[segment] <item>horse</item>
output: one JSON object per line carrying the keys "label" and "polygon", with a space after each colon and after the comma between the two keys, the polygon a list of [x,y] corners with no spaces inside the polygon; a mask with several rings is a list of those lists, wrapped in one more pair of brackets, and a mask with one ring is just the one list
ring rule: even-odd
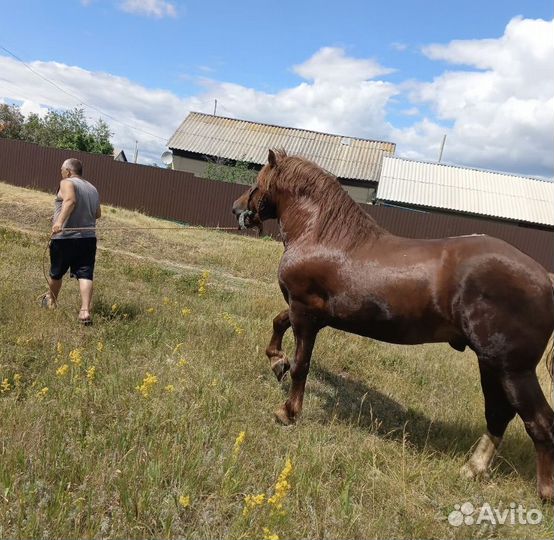
{"label": "horse", "polygon": [[[478,358],[487,429],[462,471],[466,477],[475,478],[487,474],[509,422],[519,414],[536,449],[537,491],[542,500],[552,500],[554,465],[554,413],[541,389],[535,371],[554,329],[554,282],[540,264],[508,243],[486,235],[474,235],[436,239],[411,239],[393,235],[381,227],[352,200],[335,177],[312,162],[298,156],[288,156],[284,150],[269,150],[268,161],[258,174],[255,184],[233,203],[233,212],[244,227],[251,227],[259,221],[277,219],[285,249],[278,270],[279,287],[288,306],[273,319],[273,335],[266,350],[273,371],[279,382],[288,371],[291,379],[289,398],[275,413],[276,420],[285,425],[293,423],[301,413],[305,386],[316,336],[326,326],[386,342],[405,345],[445,342],[458,351],[473,350]],[[291,325],[295,340],[294,362],[290,363],[282,349],[283,335]]]}

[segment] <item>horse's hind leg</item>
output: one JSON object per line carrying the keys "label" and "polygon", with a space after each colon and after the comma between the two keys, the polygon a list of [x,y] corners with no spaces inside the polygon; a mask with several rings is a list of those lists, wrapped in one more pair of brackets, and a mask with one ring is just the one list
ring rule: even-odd
{"label": "horse's hind leg", "polygon": [[289,313],[289,309],[287,308],[278,314],[273,321],[273,333],[269,344],[266,350],[266,354],[269,358],[271,367],[278,381],[281,381],[284,376],[290,368],[290,363],[282,349],[282,342],[284,334],[291,325]]}
{"label": "horse's hind leg", "polygon": [[534,370],[525,370],[527,371],[507,372],[503,378],[503,386],[509,400],[523,421],[527,432],[533,441],[537,455],[537,487],[539,496],[544,500],[552,501],[553,497],[554,469],[554,413],[543,393]]}
{"label": "horse's hind leg", "polygon": [[469,478],[473,478],[487,475],[508,424],[515,415],[515,410],[511,404],[502,385],[501,373],[487,364],[486,360],[480,360],[479,365],[481,377],[481,384],[484,396],[487,431],[481,438],[469,461],[462,468],[462,474]]}

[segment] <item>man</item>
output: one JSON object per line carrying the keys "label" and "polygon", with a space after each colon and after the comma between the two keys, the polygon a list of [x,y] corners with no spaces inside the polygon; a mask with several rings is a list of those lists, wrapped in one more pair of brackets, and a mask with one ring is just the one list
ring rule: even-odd
{"label": "man", "polygon": [[[91,314],[93,285],[93,275],[96,251],[96,221],[101,215],[99,196],[96,188],[82,177],[82,164],[78,159],[70,158],[63,163],[61,170],[62,177],[55,201],[55,209],[52,221],[52,238],[50,246],[50,257],[51,263],[49,285],[51,290],[42,297],[42,306],[50,308],[55,307],[65,273],[70,269],[70,276],[78,278],[81,300],[81,307],[78,320],[85,325],[92,324]],[[84,230],[63,230],[65,229],[86,229]]]}

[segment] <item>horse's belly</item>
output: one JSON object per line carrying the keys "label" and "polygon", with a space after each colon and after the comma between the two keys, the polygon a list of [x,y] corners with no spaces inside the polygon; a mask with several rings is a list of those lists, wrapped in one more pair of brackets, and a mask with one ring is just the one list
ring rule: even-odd
{"label": "horse's belly", "polygon": [[328,324],[332,327],[374,339],[391,343],[402,344],[416,344],[436,342],[448,342],[459,336],[459,332],[437,312],[433,311],[426,307],[416,310],[411,313],[397,313],[387,304],[372,300],[366,302],[361,306],[357,306],[335,311]]}
{"label": "horse's belly", "polygon": [[455,330],[446,326],[435,326],[431,328],[427,325],[421,325],[413,322],[409,323],[379,322],[375,322],[361,323],[357,321],[338,320],[331,322],[330,326],[337,329],[357,334],[366,337],[390,343],[412,345],[416,344],[429,343],[448,342],[456,338],[458,334]]}

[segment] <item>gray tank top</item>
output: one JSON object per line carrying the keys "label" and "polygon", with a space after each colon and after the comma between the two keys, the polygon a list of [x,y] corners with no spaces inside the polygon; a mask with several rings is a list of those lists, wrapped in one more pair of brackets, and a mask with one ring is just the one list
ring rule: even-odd
{"label": "gray tank top", "polygon": [[[68,179],[73,183],[76,194],[76,204],[70,216],[62,227],[73,228],[96,227],[96,215],[100,204],[98,192],[94,186],[84,179],[72,177]],[[54,239],[83,238],[88,238],[95,237],[95,230],[89,231],[67,231],[53,236]],[[55,207],[53,221],[55,221],[60,214],[63,200],[58,192],[55,201]]]}

